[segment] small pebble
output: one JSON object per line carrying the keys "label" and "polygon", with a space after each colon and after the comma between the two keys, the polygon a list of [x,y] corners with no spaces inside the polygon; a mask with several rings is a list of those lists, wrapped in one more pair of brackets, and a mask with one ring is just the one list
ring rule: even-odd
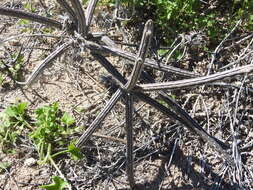
{"label": "small pebble", "polygon": [[37,163],[36,159],[32,158],[29,158],[25,160],[24,163],[25,166],[30,166],[28,167],[35,165]]}

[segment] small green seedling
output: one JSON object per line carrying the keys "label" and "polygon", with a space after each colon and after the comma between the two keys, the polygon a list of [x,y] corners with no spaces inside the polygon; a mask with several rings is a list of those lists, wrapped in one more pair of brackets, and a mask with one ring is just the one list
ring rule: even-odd
{"label": "small green seedling", "polygon": [[52,178],[54,183],[47,185],[43,185],[39,187],[47,190],[63,190],[66,186],[67,188],[68,183],[66,182],[61,178],[57,176],[53,176]]}
{"label": "small green seedling", "polygon": [[68,132],[69,126],[70,126],[75,123],[75,121],[73,117],[66,112],[65,112],[61,118],[61,122],[65,124],[67,127],[66,131],[67,130]]}
{"label": "small green seedling", "polygon": [[0,87],[5,82],[6,78],[10,78],[14,80],[19,80],[20,73],[22,66],[22,65],[24,62],[24,54],[20,52],[16,52],[10,55],[11,61],[9,62],[5,62],[4,60],[0,60]]}
{"label": "small green seedling", "polygon": [[27,2],[29,3],[25,3],[24,7],[26,10],[31,12],[34,13],[36,12],[36,8],[33,7],[31,2]]}
{"label": "small green seedling", "polygon": [[68,147],[68,151],[70,154],[72,158],[73,159],[75,160],[79,160],[83,158],[83,154],[81,152],[79,148],[75,147],[76,146],[72,143],[70,143],[70,145]]}
{"label": "small green seedling", "polygon": [[0,173],[1,173],[5,172],[9,167],[10,169],[11,163],[9,162],[0,162]]}
{"label": "small green seedling", "polygon": [[23,131],[25,127],[32,129],[32,128],[29,123],[29,118],[26,112],[28,103],[27,102],[23,102],[23,103],[16,104],[8,106],[4,111],[0,113],[0,142],[1,147],[4,152],[11,152],[12,150],[13,145],[15,145],[17,138]]}

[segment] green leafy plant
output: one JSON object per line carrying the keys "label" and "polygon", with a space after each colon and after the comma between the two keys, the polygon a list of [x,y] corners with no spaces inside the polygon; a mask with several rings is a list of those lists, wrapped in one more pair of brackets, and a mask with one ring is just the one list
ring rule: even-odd
{"label": "green leafy plant", "polygon": [[[207,1],[206,3],[196,0],[143,0],[131,0],[129,1],[125,0],[121,0],[122,4],[127,7],[135,7],[135,15],[132,20],[128,22],[132,23],[133,27],[134,25],[148,19],[153,19],[156,25],[156,29],[160,36],[162,36],[162,41],[166,44],[170,44],[177,34],[184,33],[195,30],[201,30],[205,32],[209,37],[211,41],[216,41],[224,36],[234,25],[240,18],[244,18],[244,24],[245,28],[251,30],[253,25],[253,1],[247,0],[240,1],[236,0],[230,2],[218,1],[214,2],[218,5],[212,7],[209,5],[215,3]],[[112,1],[104,1],[109,4],[116,2],[111,0]]]}
{"label": "green leafy plant", "polygon": [[[70,126],[74,124],[75,120],[67,113],[62,114],[58,107],[59,107],[58,103],[54,103],[49,106],[45,106],[36,110],[36,129],[30,133],[30,136],[35,143],[38,151],[41,162],[40,161],[41,165],[49,160],[52,161],[52,159],[62,154],[66,153],[70,153],[76,159],[81,158],[81,154],[79,149],[75,148],[71,143],[67,149],[67,142],[66,140],[67,136],[72,134],[75,130],[75,128]],[[58,150],[61,149],[61,151]]]}
{"label": "green leafy plant", "polygon": [[252,31],[253,29],[253,1],[251,0],[244,0],[242,1],[238,0],[234,0],[233,3],[233,5],[230,10],[231,14],[235,15],[235,17],[238,21],[239,18],[244,18],[245,22],[244,21],[244,25],[248,30]]}
{"label": "green leafy plant", "polygon": [[24,62],[24,54],[20,53],[15,53],[11,56],[14,61],[15,59],[13,67],[10,67],[10,70],[14,79],[16,80],[20,79],[19,78],[21,67]]}
{"label": "green leafy plant", "polygon": [[9,162],[0,162],[0,173],[1,173],[8,169],[11,165],[11,163]]}
{"label": "green leafy plant", "polygon": [[21,32],[24,33],[31,31],[33,29],[31,27],[27,27],[32,23],[28,20],[26,19],[20,19],[17,23],[20,27],[21,28]]}
{"label": "green leafy plant", "polygon": [[[56,102],[51,105],[41,107],[36,110],[36,127],[33,132],[30,133],[30,136],[34,142],[36,146],[38,154],[40,159],[39,164],[43,164],[49,162],[56,170],[60,175],[64,177],[54,160],[57,156],[69,153],[74,160],[77,160],[83,158],[83,156],[79,148],[75,147],[74,143],[70,143],[67,148],[67,136],[72,134],[75,130],[75,128],[71,126],[76,122],[67,112],[63,113],[59,110],[59,106],[57,102]],[[52,184],[42,186],[40,187],[49,190],[61,190],[67,186],[69,186],[69,184],[56,175],[53,179],[54,183]]]}
{"label": "green leafy plant", "polygon": [[53,176],[52,178],[54,183],[47,185],[43,185],[39,187],[47,190],[63,190],[66,186],[67,188],[68,183],[66,182],[61,178],[57,176]]}
{"label": "green leafy plant", "polygon": [[26,10],[34,13],[36,10],[36,8],[32,6],[32,3],[30,2],[27,3],[26,4],[25,2],[24,7]]}
{"label": "green leafy plant", "polygon": [[32,128],[29,123],[29,118],[26,111],[27,111],[27,107],[28,103],[24,102],[22,103],[16,104],[8,106],[4,111],[0,113],[0,138],[1,146],[3,151],[8,152],[12,151],[11,147],[16,144],[17,138],[23,131],[25,127],[32,129]]}
{"label": "green leafy plant", "polygon": [[10,55],[11,61],[9,62],[5,62],[4,60],[0,60],[0,85],[3,85],[7,78],[12,78],[10,79],[18,80],[20,76],[22,65],[24,62],[24,54],[19,52],[15,52]]}
{"label": "green leafy plant", "polygon": [[15,145],[19,135],[21,135],[25,128],[29,129],[30,132],[29,135],[34,142],[38,151],[40,160],[42,164],[60,155],[64,154],[69,153],[72,158],[76,160],[83,158],[83,156],[79,149],[75,147],[74,143],[70,143],[66,140],[68,136],[76,132],[76,127],[73,125],[75,122],[74,118],[66,112],[62,113],[59,109],[58,103],[53,103],[52,105],[46,106],[39,108],[35,111],[36,115],[34,121],[35,125],[36,126],[32,127],[31,120],[27,113],[27,108],[28,104],[26,101],[21,103],[15,104],[8,106],[5,110],[0,113],[0,141],[1,149],[6,152],[10,152],[14,151],[13,146]]}
{"label": "green leafy plant", "polygon": [[27,25],[31,23],[29,20],[24,19],[20,19],[17,23],[19,25]]}
{"label": "green leafy plant", "polygon": [[72,143],[70,143],[70,146],[69,144],[67,152],[69,152],[72,158],[72,159],[77,160],[79,160],[83,158],[83,154],[81,152],[79,148],[75,147],[76,146]]}

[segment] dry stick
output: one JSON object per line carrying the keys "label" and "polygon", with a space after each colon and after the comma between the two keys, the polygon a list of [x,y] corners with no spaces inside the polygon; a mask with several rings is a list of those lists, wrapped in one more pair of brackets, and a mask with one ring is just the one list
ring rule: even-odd
{"label": "dry stick", "polygon": [[79,147],[85,143],[88,139],[95,131],[100,125],[105,118],[114,106],[121,97],[123,93],[124,92],[120,89],[119,88],[107,103],[100,113],[99,114],[91,124],[85,131],[80,138],[79,137],[77,144],[76,142],[76,147]]}
{"label": "dry stick", "polygon": [[214,74],[206,76],[196,78],[180,80],[176,81],[159,83],[151,84],[147,84],[139,85],[140,88],[135,89],[138,90],[149,91],[160,90],[169,90],[180,89],[195,86],[213,82],[215,81],[222,80],[222,79],[230,77],[230,78],[234,76],[239,75],[250,73],[253,71],[253,65],[251,64],[249,65],[243,66],[232,69]]}
{"label": "dry stick", "polygon": [[86,23],[87,31],[89,30],[89,27],[91,23],[95,8],[98,1],[99,0],[90,0],[86,9],[85,15],[86,19]]}
{"label": "dry stick", "polygon": [[232,153],[234,160],[236,168],[235,173],[236,171],[238,172],[237,174],[239,178],[239,183],[241,186],[242,172],[242,168],[243,164],[242,161],[241,152],[239,151],[238,140],[238,129],[235,129],[235,125],[236,127],[238,123],[237,117],[236,117],[238,112],[239,100],[242,92],[243,86],[247,78],[247,76],[246,74],[242,82],[241,87],[238,92],[237,95],[236,97],[235,95],[235,106],[234,115],[232,119],[233,119],[233,122],[229,122],[232,124],[230,124],[231,134],[233,138],[232,149]]}
{"label": "dry stick", "polygon": [[240,63],[240,62],[248,57],[251,57],[253,52],[253,51],[249,51],[249,52],[243,55],[240,55],[237,60],[234,61],[229,63],[229,64],[226,65],[220,68],[220,70],[222,70],[232,66],[238,63]]}
{"label": "dry stick", "polygon": [[134,180],[133,165],[133,140],[132,135],[133,121],[133,98],[130,92],[136,85],[137,82],[142,71],[144,61],[152,38],[153,32],[153,22],[152,20],[148,20],[145,25],[141,41],[140,47],[138,52],[133,70],[131,74],[130,79],[124,86],[123,89],[127,90],[126,101],[126,121],[127,143],[127,173],[129,181],[130,187],[133,188],[135,184]]}
{"label": "dry stick", "polygon": [[109,47],[116,47],[117,46],[115,42],[106,35],[104,35],[101,37],[101,41]]}
{"label": "dry stick", "polygon": [[212,67],[217,55],[219,52],[222,46],[226,40],[235,30],[242,22],[242,19],[240,19],[236,24],[234,27],[225,37],[216,48],[214,52],[212,54],[212,58],[210,64],[208,66],[208,70],[207,75],[209,75],[211,71]]}
{"label": "dry stick", "polygon": [[[126,52],[118,48],[109,46],[101,45],[97,43],[90,41],[86,40],[82,42],[84,42],[84,46],[90,49],[91,51],[99,53],[110,53],[114,55],[122,57],[133,62],[135,61],[137,56],[135,54],[128,52]],[[151,59],[145,59],[144,65],[158,70],[166,72],[170,72],[181,76],[190,77],[197,77],[201,76],[200,74],[191,72],[186,70],[180,69],[175,67],[162,64],[160,64],[158,65],[156,61]]]}
{"label": "dry stick", "polygon": [[25,82],[22,82],[16,81],[17,84],[24,85],[31,85],[40,74],[41,73],[49,66],[50,66],[50,63],[58,57],[72,44],[73,44],[73,41],[68,41],[70,42],[67,42],[58,47],[56,50],[49,55],[47,57],[33,72]]}
{"label": "dry stick", "polygon": [[[175,108],[173,110],[177,112],[177,114],[169,110],[169,109],[150,97],[141,92],[133,92],[133,95],[140,99],[142,101],[143,101],[152,106],[166,115],[171,118],[175,119],[175,120],[180,122],[186,126],[190,131],[194,131],[195,132],[205,141],[211,146],[214,147],[217,152],[221,153],[229,164],[232,164],[230,155],[227,154],[225,149],[227,148],[226,144],[225,144],[218,140],[214,137],[211,136],[188,115],[181,107],[174,103],[167,100],[166,96],[162,96],[160,97]],[[120,82],[124,84],[128,81],[118,72],[116,68],[114,68],[108,60],[101,55],[99,55],[94,53],[92,54],[108,72]],[[180,115],[181,117],[178,116]]]}
{"label": "dry stick", "polygon": [[205,85],[214,86],[224,87],[231,88],[239,89],[242,88],[243,90],[244,91],[250,93],[251,96],[253,93],[253,88],[252,88],[245,86],[242,87],[234,84],[222,82],[215,82],[213,83],[207,84]]}
{"label": "dry stick", "polygon": [[[253,33],[246,35],[246,37],[241,38],[240,36],[240,40],[239,40],[231,45],[224,48],[224,50],[230,49],[231,48],[242,43],[247,40],[253,37]],[[234,40],[232,39],[234,38],[230,39],[230,40]]]}
{"label": "dry stick", "polygon": [[56,0],[58,3],[59,4],[62,6],[69,15],[70,16],[72,21],[76,24],[77,24],[77,18],[74,11],[71,7],[66,0]]}
{"label": "dry stick", "polygon": [[127,142],[127,152],[126,165],[128,178],[130,187],[133,188],[135,184],[134,178],[133,165],[133,97],[130,93],[126,93],[125,98],[126,96],[126,109],[125,120],[126,124]]}
{"label": "dry stick", "polygon": [[148,49],[149,48],[153,33],[153,22],[152,20],[148,20],[145,25],[142,38],[141,41],[140,47],[138,52],[137,55],[132,73],[131,74],[130,79],[125,86],[125,87],[127,91],[132,90],[135,86],[141,73],[143,68],[143,64],[145,60]]}
{"label": "dry stick", "polygon": [[71,3],[74,9],[76,17],[77,17],[78,23],[78,33],[79,33],[83,36],[85,36],[87,34],[87,30],[86,21],[83,9],[81,4],[79,0],[70,0]]}
{"label": "dry stick", "polygon": [[40,23],[44,24],[61,29],[63,28],[61,23],[53,19],[51,19],[46,17],[40,16],[36,14],[30,13],[24,11],[13,9],[0,7],[0,15],[10,16],[19,18],[26,19]]}
{"label": "dry stick", "polygon": [[0,45],[1,45],[9,41],[19,38],[37,37],[41,37],[56,38],[67,38],[67,36],[59,35],[42,34],[41,34],[17,34],[19,35],[15,35],[8,38],[2,39],[0,41]]}

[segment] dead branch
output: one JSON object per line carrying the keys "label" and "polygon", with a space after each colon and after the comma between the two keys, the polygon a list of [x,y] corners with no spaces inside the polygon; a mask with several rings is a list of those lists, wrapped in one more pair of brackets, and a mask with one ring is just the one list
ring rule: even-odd
{"label": "dead branch", "polygon": [[197,86],[217,81],[224,79],[233,77],[239,75],[243,75],[249,73],[251,73],[253,70],[253,65],[245,65],[247,66],[243,66],[232,69],[214,74],[202,77],[195,78],[189,79],[180,80],[176,81],[159,83],[151,84],[147,84],[139,85],[140,89],[144,91],[164,90],[170,90],[181,89],[190,87]]}
{"label": "dead branch", "polygon": [[61,23],[53,19],[48,18],[43,16],[40,16],[36,14],[30,13],[24,11],[13,9],[8,8],[0,7],[0,15],[10,16],[13,17],[25,19],[40,23],[50,26],[55,27],[61,29],[63,28]]}

